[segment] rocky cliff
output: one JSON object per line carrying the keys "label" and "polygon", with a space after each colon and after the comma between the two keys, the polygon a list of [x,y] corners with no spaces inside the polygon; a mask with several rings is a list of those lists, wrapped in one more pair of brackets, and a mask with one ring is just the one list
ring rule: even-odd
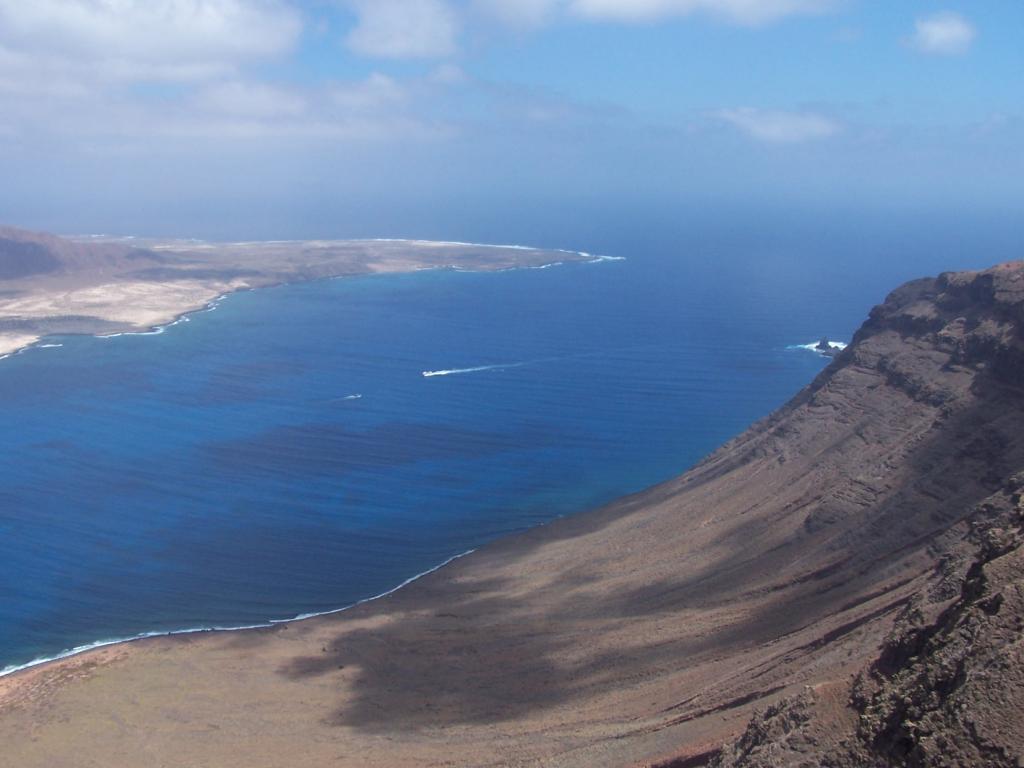
{"label": "rocky cliff", "polygon": [[[903,603],[890,632],[876,653],[845,686],[823,698],[814,686],[757,714],[741,737],[713,760],[714,766],[942,766],[953,765],[1020,766],[1024,760],[1024,551],[1023,471],[1021,410],[1024,400],[1024,266],[1016,262],[978,273],[949,274],[904,285],[873,311],[848,354],[818,381],[826,387],[844,365],[867,367],[882,373],[889,383],[936,410],[930,432],[940,437],[909,483],[924,483],[928,474],[940,473],[946,492],[919,501],[919,516],[933,519],[938,526],[920,531],[934,565],[929,577]],[[890,519],[895,541],[907,545],[899,534],[904,521]]]}

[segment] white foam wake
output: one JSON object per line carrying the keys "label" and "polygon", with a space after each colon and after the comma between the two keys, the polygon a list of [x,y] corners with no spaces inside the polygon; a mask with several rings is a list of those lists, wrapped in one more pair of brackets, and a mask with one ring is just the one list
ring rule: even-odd
{"label": "white foam wake", "polygon": [[[820,342],[810,342],[812,343],[792,345],[788,349],[803,349],[820,353],[823,351],[817,348]],[[831,349],[839,351],[843,350],[847,347],[846,343],[835,341],[829,341],[828,344]]]}
{"label": "white foam wake", "polygon": [[20,665],[10,665],[0,669],[0,678],[40,665],[64,659],[103,647],[151,638],[212,632],[228,632],[267,628],[284,623],[340,613],[357,606],[383,598],[463,557],[473,553],[475,548],[455,555],[434,566],[407,579],[391,589],[342,607],[319,612],[306,613],[283,619],[272,619],[262,623],[239,626],[209,626],[166,631],[153,631],[125,637],[102,640],[74,647],[52,656],[41,657]]}
{"label": "white foam wake", "polygon": [[428,371],[422,371],[422,376],[428,378],[493,370],[500,370],[514,368],[523,366],[527,364],[526,362],[520,362],[516,363],[487,365],[455,369],[447,369]]}

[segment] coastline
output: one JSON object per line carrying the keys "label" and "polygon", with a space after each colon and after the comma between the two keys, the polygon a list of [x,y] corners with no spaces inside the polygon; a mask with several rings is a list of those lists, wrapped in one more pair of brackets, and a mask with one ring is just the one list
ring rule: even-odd
{"label": "coastline", "polygon": [[0,696],[3,696],[3,680],[31,670],[43,667],[104,649],[161,638],[210,633],[238,632],[273,628],[278,625],[289,624],[337,614],[386,597],[422,578],[434,573],[460,559],[472,554],[477,550],[471,549],[449,557],[438,564],[407,578],[394,587],[380,593],[344,606],[323,611],[301,614],[286,619],[269,619],[265,622],[234,627],[218,626],[187,628],[173,630],[144,632],[134,636],[95,641],[63,651],[52,656],[41,657],[25,663],[9,665],[0,669]]}
{"label": "coastline", "polygon": [[632,506],[673,485],[674,479],[622,497],[596,508],[585,509],[573,514],[536,525],[525,530],[502,536],[484,545],[455,554],[382,592],[340,607],[242,626],[214,626],[143,632],[133,636],[100,640],[67,649],[56,654],[0,668],[0,712],[5,698],[21,680],[34,673],[60,668],[69,664],[89,663],[91,659],[124,649],[175,641],[179,639],[198,639],[234,634],[258,633],[286,629],[292,625],[312,624],[341,615],[398,595],[402,591],[431,578],[446,579],[452,566],[482,559],[485,567],[486,559],[496,553],[506,556],[522,549],[529,550],[548,537],[557,540],[566,534],[561,528],[568,528],[574,536],[601,525],[604,520],[618,516],[623,508]]}
{"label": "coastline", "polygon": [[[546,249],[520,245],[495,245],[457,242],[396,239],[370,239],[347,241],[260,241],[213,244],[196,241],[149,241],[145,239],[81,236],[74,241],[99,245],[129,242],[146,246],[161,255],[182,255],[190,265],[199,252],[204,258],[224,260],[223,251],[233,260],[228,264],[217,262],[217,272],[229,276],[237,259],[243,262],[247,251],[318,250],[330,252],[346,248],[342,260],[315,264],[307,273],[300,262],[293,273],[255,273],[242,278],[193,279],[194,266],[181,270],[168,280],[125,279],[113,282],[66,285],[63,278],[51,287],[45,281],[40,289],[19,287],[12,298],[0,298],[0,319],[41,324],[81,315],[82,321],[53,332],[0,331],[0,361],[38,346],[50,336],[87,335],[103,338],[124,335],[156,335],[196,313],[210,310],[223,299],[237,292],[315,280],[433,270],[481,272],[526,268],[544,269],[570,261],[593,263],[625,259],[562,249]],[[391,249],[369,261],[363,252],[354,257],[349,250],[376,246]],[[453,251],[468,264],[444,261]],[[488,259],[503,252],[514,252],[515,258]],[[85,328],[103,324],[103,330]],[[391,253],[396,248],[413,252]],[[556,254],[561,261],[548,260]]]}
{"label": "coastline", "polygon": [[[558,539],[566,534],[560,529],[567,527],[576,535],[618,515],[623,507],[630,507],[673,486],[674,478],[618,498],[600,507],[584,509],[570,515],[538,524],[522,531],[502,536],[481,546],[457,553],[426,569],[407,578],[387,590],[339,607],[246,625],[193,627],[172,630],[146,631],[136,635],[94,641],[67,649],[50,656],[39,657],[27,662],[0,667],[0,712],[5,698],[18,685],[18,681],[34,673],[78,663],[89,663],[91,659],[124,649],[180,639],[263,632],[284,629],[291,625],[312,623],[338,616],[391,597],[429,578],[445,579],[451,566],[478,558],[485,559],[494,552],[516,552],[518,548],[530,549],[547,537]],[[169,327],[191,314],[207,311],[231,294],[223,294],[204,307],[187,311],[163,327]],[[582,263],[625,260],[625,257],[602,257]],[[132,331],[110,335],[152,335],[151,331]],[[253,287],[238,290],[258,290]]]}
{"label": "coastline", "polygon": [[4,336],[0,334],[0,361],[33,348],[44,348],[62,345],[56,344],[44,344],[45,339],[55,336],[65,336],[84,335],[96,338],[112,338],[128,335],[159,335],[169,328],[183,322],[188,322],[190,316],[212,310],[231,294],[253,289],[248,287],[239,287],[224,293],[214,293],[212,298],[199,305],[186,308],[178,311],[168,319],[160,319],[150,324],[127,324],[121,331],[115,328],[103,333],[86,333],[78,334],[71,332],[35,336],[11,337],[9,342],[5,340]]}

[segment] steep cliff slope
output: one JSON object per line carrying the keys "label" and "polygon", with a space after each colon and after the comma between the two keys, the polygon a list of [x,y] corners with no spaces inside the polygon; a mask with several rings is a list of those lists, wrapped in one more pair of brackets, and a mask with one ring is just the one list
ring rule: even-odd
{"label": "steep cliff slope", "polygon": [[824,702],[813,688],[756,716],[742,737],[714,762],[719,766],[835,765],[922,766],[965,765],[1018,766],[1024,763],[1024,614],[1024,508],[1019,416],[1024,398],[1024,270],[1016,263],[978,274],[950,275],[905,286],[874,312],[858,340],[887,335],[931,349],[941,367],[943,386],[954,377],[969,381],[969,387],[941,388],[915,370],[884,365],[901,385],[944,406],[944,419],[963,423],[962,435],[945,447],[950,458],[972,457],[961,466],[946,466],[950,484],[960,486],[980,481],[992,493],[962,507],[963,518],[930,545],[935,567],[929,579],[911,596],[877,656],[837,693],[851,718],[836,719],[833,702]]}
{"label": "steep cliff slope", "polygon": [[561,765],[778,765],[794,763],[895,764],[912,754],[936,764],[950,739],[965,739],[964,756],[1021,756],[1019,725],[1006,723],[1018,702],[1019,592],[1014,563],[1019,524],[1018,476],[1024,466],[1024,262],[908,283],[875,309],[848,349],[790,403],[678,478],[606,507],[499,542],[387,597],[336,615],[250,632],[156,639],[98,651],[0,681],[0,741],[10,762],[18,766],[184,764],[228,766]]}

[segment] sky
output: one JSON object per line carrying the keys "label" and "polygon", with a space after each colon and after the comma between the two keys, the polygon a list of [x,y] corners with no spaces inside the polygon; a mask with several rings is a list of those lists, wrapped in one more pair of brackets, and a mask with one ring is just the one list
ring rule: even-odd
{"label": "sky", "polygon": [[630,215],[635,211],[794,210],[1024,211],[1024,1],[1012,0],[416,0],[0,0],[0,222],[65,232],[106,232],[209,237],[460,236],[496,219]]}

